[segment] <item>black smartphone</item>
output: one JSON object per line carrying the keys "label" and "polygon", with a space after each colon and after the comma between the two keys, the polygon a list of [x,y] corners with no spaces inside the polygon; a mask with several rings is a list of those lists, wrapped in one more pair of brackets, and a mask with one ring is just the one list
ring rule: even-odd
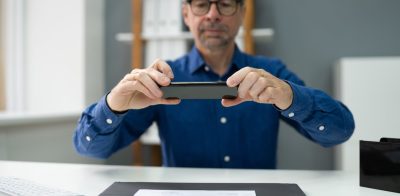
{"label": "black smartphone", "polygon": [[237,87],[228,87],[226,82],[171,82],[170,86],[160,87],[163,93],[163,98],[170,99],[177,99],[175,98],[184,99],[235,99],[238,93],[237,91]]}

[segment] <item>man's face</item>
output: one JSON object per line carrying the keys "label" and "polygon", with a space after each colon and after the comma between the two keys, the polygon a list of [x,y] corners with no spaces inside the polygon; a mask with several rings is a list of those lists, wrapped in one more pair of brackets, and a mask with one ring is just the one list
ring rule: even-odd
{"label": "man's face", "polygon": [[[244,12],[244,7],[235,1],[237,0],[228,0],[210,1],[215,3],[210,4],[209,0],[193,0],[190,4],[188,3],[184,4],[182,10],[185,23],[188,26],[194,37],[195,41],[197,47],[203,48],[211,50],[223,49],[234,43],[235,37],[242,23]],[[209,5],[209,11],[207,8]]]}

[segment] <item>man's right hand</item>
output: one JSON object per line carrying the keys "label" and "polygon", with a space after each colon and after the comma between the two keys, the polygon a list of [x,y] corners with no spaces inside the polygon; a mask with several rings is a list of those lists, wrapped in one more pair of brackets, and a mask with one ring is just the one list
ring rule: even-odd
{"label": "man's right hand", "polygon": [[111,110],[119,112],[125,111],[131,109],[140,109],[145,108],[151,105],[162,104],[179,104],[180,100],[176,99],[162,99],[162,92],[158,86],[168,86],[174,77],[171,67],[164,61],[157,59],[151,66],[145,69],[134,69],[121,80],[112,90],[108,95],[106,100]]}

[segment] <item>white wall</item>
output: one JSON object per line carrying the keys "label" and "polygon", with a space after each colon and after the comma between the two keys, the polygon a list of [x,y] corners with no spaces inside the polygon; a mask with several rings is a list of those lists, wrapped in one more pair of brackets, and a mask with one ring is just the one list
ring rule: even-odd
{"label": "white wall", "polygon": [[30,0],[26,2],[26,61],[26,109],[30,111],[72,110],[79,110],[83,108],[84,102],[84,38],[84,1],[80,0]]}
{"label": "white wall", "polygon": [[400,127],[398,121],[398,115],[400,110],[400,106],[399,102],[400,98],[400,79],[399,75],[400,71],[400,57],[367,57],[365,58],[344,58],[339,61],[335,68],[335,80],[336,90],[335,94],[338,99],[342,101],[349,107],[353,114],[355,119],[356,128],[354,133],[350,140],[336,148],[335,156],[336,160],[335,167],[338,169],[359,171],[359,140],[379,141],[380,137],[389,137],[400,138]]}
{"label": "white wall", "polygon": [[25,105],[24,110],[14,113],[6,113],[0,114],[0,160],[7,160],[66,162],[93,163],[102,163],[106,162],[82,157],[76,153],[73,147],[72,138],[80,113],[86,105],[100,98],[104,93],[104,85],[103,42],[104,4],[103,0],[29,0],[24,3],[25,22],[24,40],[25,68],[23,73],[26,77],[23,82],[25,86],[23,90]]}

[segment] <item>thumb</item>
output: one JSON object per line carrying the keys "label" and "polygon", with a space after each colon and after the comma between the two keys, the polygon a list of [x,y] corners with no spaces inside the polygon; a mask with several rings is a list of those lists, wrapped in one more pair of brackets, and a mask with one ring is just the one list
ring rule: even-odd
{"label": "thumb", "polygon": [[239,98],[233,99],[223,99],[221,100],[221,104],[225,107],[230,107],[238,105],[243,102],[245,101],[245,100],[238,97]]}

